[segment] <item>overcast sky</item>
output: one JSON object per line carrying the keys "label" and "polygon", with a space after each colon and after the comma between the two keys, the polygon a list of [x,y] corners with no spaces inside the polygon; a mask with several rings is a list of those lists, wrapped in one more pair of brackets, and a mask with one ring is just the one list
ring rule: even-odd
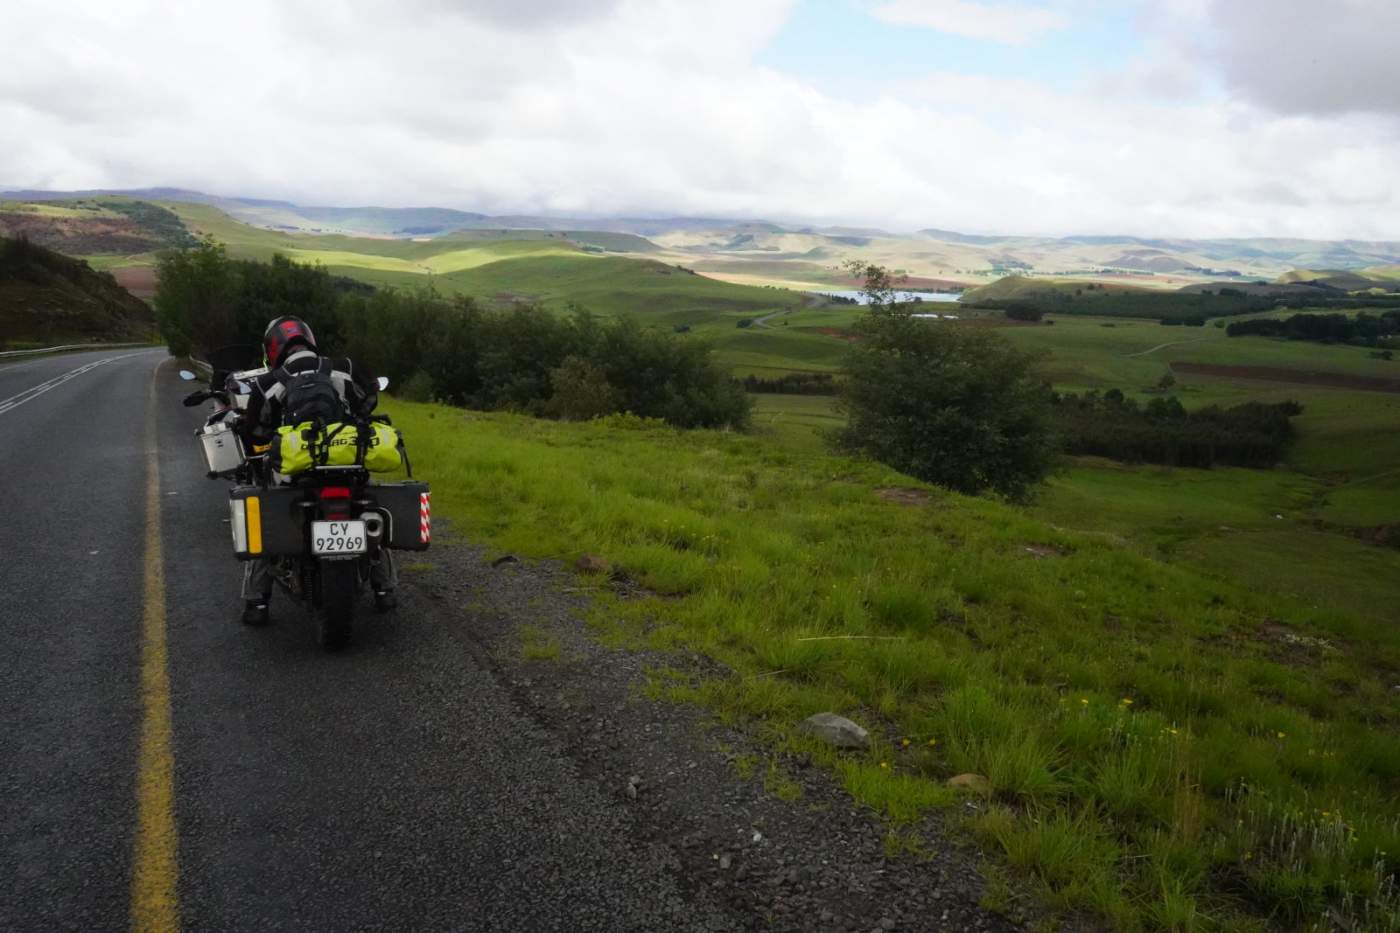
{"label": "overcast sky", "polygon": [[241,0],[231,3],[149,0],[5,0],[0,37],[0,186],[63,189],[173,185],[216,193],[339,205],[444,206],[488,212],[732,216],[980,232],[1400,238],[1400,0],[363,0]]}

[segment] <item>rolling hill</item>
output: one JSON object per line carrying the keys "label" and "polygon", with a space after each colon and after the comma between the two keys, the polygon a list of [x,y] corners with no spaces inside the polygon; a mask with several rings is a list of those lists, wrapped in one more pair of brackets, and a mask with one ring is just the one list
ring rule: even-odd
{"label": "rolling hill", "polygon": [[0,237],[0,345],[34,342],[46,344],[91,340],[143,340],[151,336],[155,324],[150,307],[123,289],[109,274],[94,271],[86,262],[68,257],[26,240]]}
{"label": "rolling hill", "polygon": [[1171,287],[1223,278],[1274,279],[1295,269],[1359,271],[1400,264],[1400,242],[1353,240],[1330,241],[1278,238],[1196,239],[1101,235],[1060,237],[969,234],[931,227],[903,235],[874,228],[821,227],[756,219],[581,217],[518,214],[497,216],[449,208],[345,207],[305,206],[285,201],[217,196],[168,187],[125,191],[49,192],[15,190],[0,197],[35,205],[122,197],[215,210],[246,226],[287,234],[337,235],[357,239],[433,239],[477,234],[510,239],[561,234],[572,242],[613,252],[648,253],[666,261],[683,263],[701,273],[745,284],[795,284],[800,287],[848,285],[840,266],[848,260],[877,262],[908,275],[927,288],[985,284],[1012,273],[1126,281],[1150,287]]}

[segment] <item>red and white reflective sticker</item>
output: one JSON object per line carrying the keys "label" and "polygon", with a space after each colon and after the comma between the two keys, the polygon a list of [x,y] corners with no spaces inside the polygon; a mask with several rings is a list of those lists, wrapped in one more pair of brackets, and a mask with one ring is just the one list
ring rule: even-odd
{"label": "red and white reflective sticker", "polygon": [[422,492],[420,495],[420,541],[424,543],[429,543],[431,536],[431,525],[430,492]]}

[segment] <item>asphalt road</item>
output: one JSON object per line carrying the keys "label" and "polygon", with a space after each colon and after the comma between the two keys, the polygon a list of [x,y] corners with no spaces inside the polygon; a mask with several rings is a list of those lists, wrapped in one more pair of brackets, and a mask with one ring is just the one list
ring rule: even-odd
{"label": "asphalt road", "polygon": [[[106,351],[0,365],[0,794],[0,930],[131,930],[141,726],[145,702],[141,688],[148,471],[146,425],[151,404],[159,453],[159,525],[164,577],[179,922],[186,929],[728,930],[744,924],[684,892],[668,849],[629,835],[626,805],[581,779],[556,738],[536,725],[478,661],[468,614],[405,588],[396,614],[366,618],[351,649],[335,656],[320,652],[301,610],[275,598],[272,627],[252,631],[238,623],[238,564],[231,558],[224,483],[205,479],[192,433],[202,416],[178,403],[188,389],[162,351]],[[55,383],[56,378],[111,357],[119,357]]]}

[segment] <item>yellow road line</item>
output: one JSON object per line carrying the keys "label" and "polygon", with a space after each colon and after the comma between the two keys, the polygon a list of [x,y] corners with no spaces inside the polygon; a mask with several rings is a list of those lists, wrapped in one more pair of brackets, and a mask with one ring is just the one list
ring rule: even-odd
{"label": "yellow road line", "polygon": [[167,655],[165,594],[160,527],[160,493],[156,420],[156,383],[153,376],[145,428],[145,442],[147,465],[145,559],[141,696],[144,711],[140,739],[136,788],[138,816],[133,858],[131,898],[131,927],[134,933],[162,933],[179,929],[177,890],[177,833],[174,805],[174,770],[171,705]]}

